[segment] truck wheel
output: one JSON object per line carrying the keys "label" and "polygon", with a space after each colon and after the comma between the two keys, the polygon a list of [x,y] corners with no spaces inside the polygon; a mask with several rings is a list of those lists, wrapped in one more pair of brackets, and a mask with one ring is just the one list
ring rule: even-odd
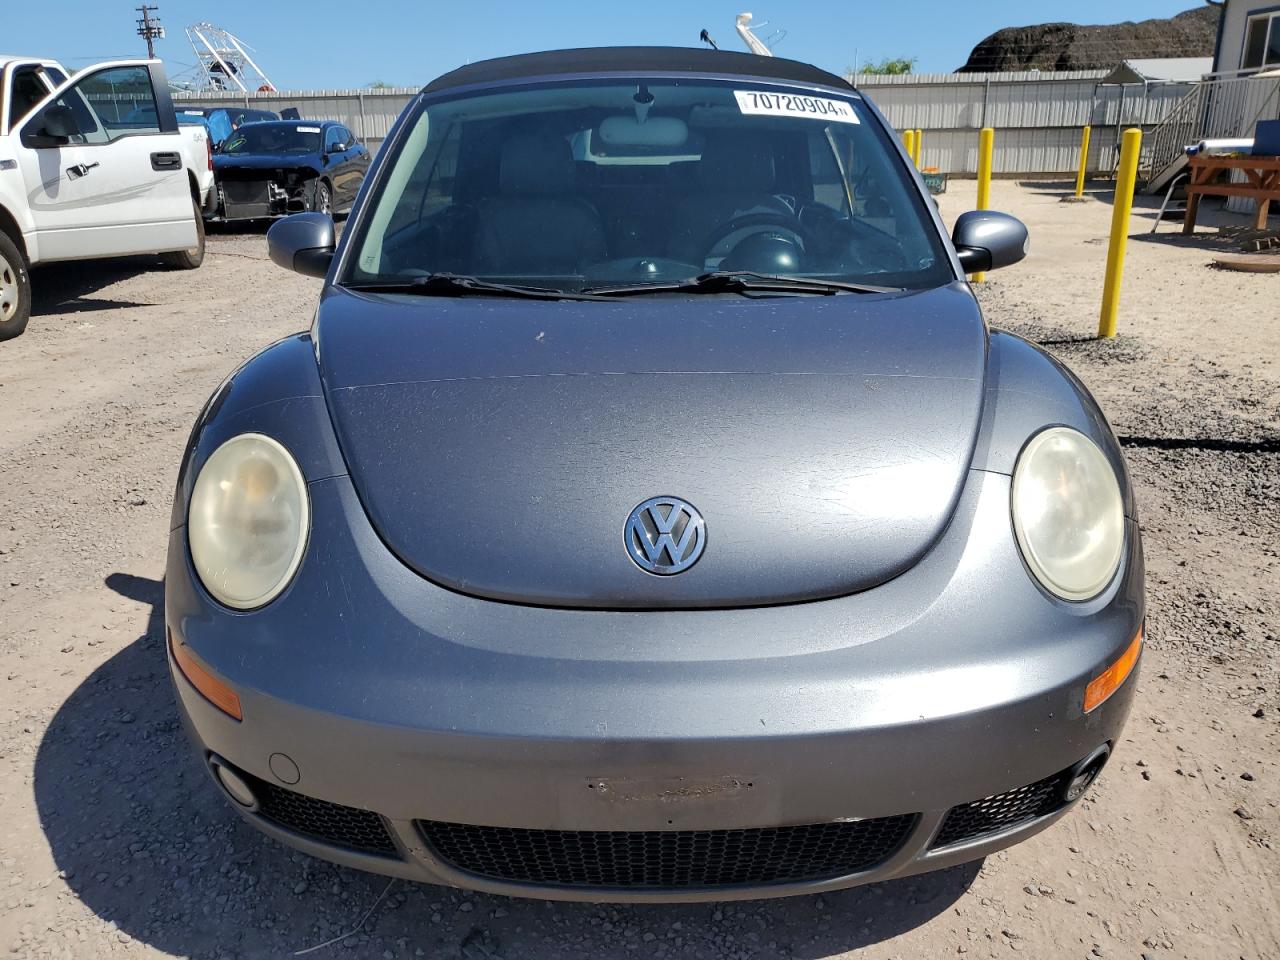
{"label": "truck wheel", "polygon": [[166,264],[177,269],[194,269],[201,266],[205,252],[205,233],[203,216],[197,203],[193,197],[192,202],[197,234],[197,243],[195,247],[186,250],[163,253],[161,257]]}
{"label": "truck wheel", "polygon": [[24,257],[9,237],[0,231],[0,341],[16,337],[24,331],[30,315],[31,305],[31,287]]}

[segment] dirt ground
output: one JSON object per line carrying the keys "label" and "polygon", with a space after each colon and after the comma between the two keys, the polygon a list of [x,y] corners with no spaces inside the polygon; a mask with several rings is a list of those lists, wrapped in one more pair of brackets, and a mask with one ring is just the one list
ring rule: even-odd
{"label": "dirt ground", "polygon": [[[1026,264],[993,275],[979,293],[991,322],[1044,342],[1082,376],[1123,436],[1137,488],[1148,562],[1149,642],[1134,710],[1117,755],[1085,804],[1049,831],[1003,854],[940,874],[820,896],[733,905],[641,906],[548,905],[395,882],[330,866],[271,843],[241,823],[205,779],[178,726],[162,647],[161,584],[173,483],[186,435],[201,404],[227,372],[262,346],[308,324],[320,284],[273,268],[261,234],[213,236],[201,271],[174,274],[147,260],[49,267],[36,272],[37,314],[24,337],[0,346],[0,872],[0,949],[19,957],[184,956],[230,958],[289,956],[356,929],[357,933],[306,956],[520,958],[597,957],[1001,957],[1013,952],[1037,958],[1280,958],[1280,600],[1280,276],[1229,273],[1210,268],[1211,230],[1187,245],[1173,227],[1131,243],[1118,340],[1093,342],[1111,209],[1102,191],[1082,205],[1061,204],[1061,185],[997,183],[994,204],[1027,219],[1034,235]],[[972,205],[973,184],[957,183],[941,202],[949,217]],[[1145,232],[1152,211],[1143,209],[1132,225]]]}

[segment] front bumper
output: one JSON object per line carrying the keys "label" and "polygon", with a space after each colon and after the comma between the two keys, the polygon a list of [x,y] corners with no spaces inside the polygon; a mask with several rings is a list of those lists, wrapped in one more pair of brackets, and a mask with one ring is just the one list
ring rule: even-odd
{"label": "front bumper", "polygon": [[213,201],[206,215],[207,221],[222,222],[274,218],[311,210],[314,185],[312,180],[286,179],[265,175],[256,179],[241,177],[233,179],[219,179],[213,191]]}
{"label": "front bumper", "polygon": [[[986,855],[1042,829],[1069,809],[1057,780],[1116,741],[1129,709],[1133,678],[1097,710],[1082,714],[1083,688],[1125,650],[1142,623],[1142,557],[1135,523],[1121,570],[1104,596],[1085,604],[1064,604],[1043,594],[1025,574],[1008,525],[1009,477],[973,471],[949,529],[928,557],[909,573],[865,593],[829,601],[750,610],[623,612],[541,609],[481,600],[440,589],[407,569],[378,541],[345,475],[312,483],[314,525],[306,560],[289,590],[263,612],[235,614],[211,602],[194,578],[181,528],[171,537],[166,603],[171,638],[239,693],[244,719],[239,723],[214,708],[176,671],[175,684],[188,731],[202,752],[265,788],[373,813],[392,840],[387,853],[369,853],[284,826],[290,819],[237,807],[258,828],[314,855],[383,873],[513,895],[595,900],[729,899],[802,893],[909,875]],[[749,831],[907,817],[886,855],[853,871],[781,881],[680,887],[531,882],[465,870],[444,857],[424,822],[530,831],[630,834],[643,844],[659,833]],[[1055,800],[958,842],[935,843],[951,808],[1044,784]]]}

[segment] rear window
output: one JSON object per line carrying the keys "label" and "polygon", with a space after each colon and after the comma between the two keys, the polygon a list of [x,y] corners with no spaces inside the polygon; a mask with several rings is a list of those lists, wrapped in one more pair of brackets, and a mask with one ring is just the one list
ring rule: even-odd
{"label": "rear window", "polygon": [[235,111],[234,117],[236,124],[273,121],[281,119],[275,114],[268,111],[252,109]]}
{"label": "rear window", "polygon": [[[40,78],[41,69],[34,65],[16,68],[12,73],[12,90],[10,95],[9,122],[11,128],[15,126],[39,103],[48,95],[49,91]],[[0,98],[0,104],[4,99]]]}

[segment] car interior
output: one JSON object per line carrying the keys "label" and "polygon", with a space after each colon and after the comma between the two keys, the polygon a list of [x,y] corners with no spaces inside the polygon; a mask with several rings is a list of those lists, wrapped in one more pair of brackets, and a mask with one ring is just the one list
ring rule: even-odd
{"label": "car interior", "polygon": [[12,73],[9,113],[9,127],[15,127],[22,118],[48,95],[49,90],[40,79],[38,67],[19,67]]}

